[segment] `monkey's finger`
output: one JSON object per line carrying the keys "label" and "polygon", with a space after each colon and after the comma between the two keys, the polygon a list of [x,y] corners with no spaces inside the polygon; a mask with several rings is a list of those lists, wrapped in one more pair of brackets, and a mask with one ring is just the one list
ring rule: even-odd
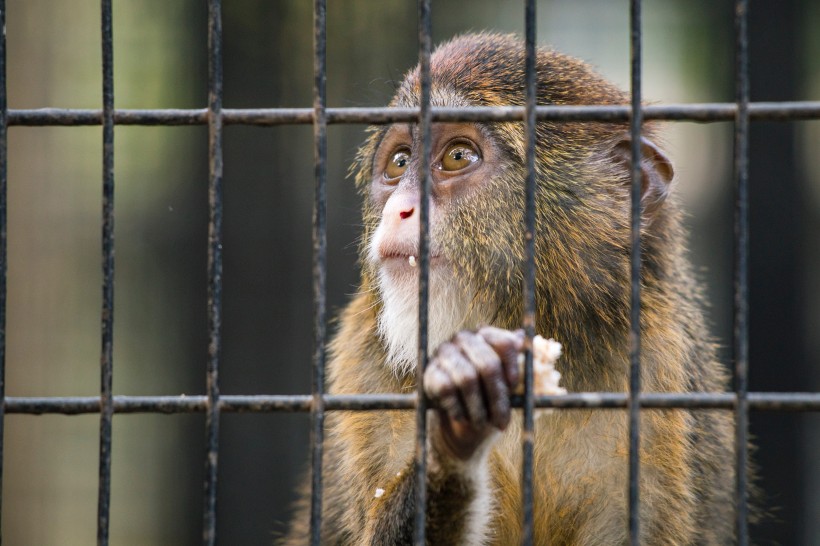
{"label": "monkey's finger", "polygon": [[438,358],[440,365],[451,377],[457,389],[466,411],[468,420],[477,428],[482,428],[486,425],[487,419],[486,405],[479,379],[478,371],[454,343],[445,343],[439,349]]}
{"label": "monkey's finger", "polygon": [[518,366],[518,357],[524,349],[525,333],[521,329],[513,331],[487,326],[478,330],[478,334],[490,345],[501,358],[507,383],[509,390],[514,390],[520,380],[520,374]]}
{"label": "monkey's finger", "polygon": [[486,409],[491,423],[499,429],[504,430],[510,421],[510,409],[509,392],[504,375],[501,358],[485,340],[482,336],[468,331],[464,331],[455,336],[455,341],[462,351],[472,363],[478,372],[481,386],[486,396],[487,405]]}
{"label": "monkey's finger", "polygon": [[448,373],[440,367],[437,360],[431,360],[424,374],[424,390],[435,406],[444,411],[449,418],[453,420],[466,421],[467,419],[455,383]]}

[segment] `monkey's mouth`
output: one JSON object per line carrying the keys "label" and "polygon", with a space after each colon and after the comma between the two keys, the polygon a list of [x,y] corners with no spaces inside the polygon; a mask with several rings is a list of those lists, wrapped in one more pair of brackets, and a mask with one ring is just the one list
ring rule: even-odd
{"label": "monkey's mouth", "polygon": [[[387,273],[398,275],[405,275],[414,274],[418,271],[421,260],[417,241],[407,240],[398,240],[394,238],[385,238],[378,241],[372,248],[370,256],[374,264]],[[444,255],[439,250],[435,244],[431,244],[429,251],[429,264],[432,271],[447,262]]]}
{"label": "monkey's mouth", "polygon": [[[383,266],[392,270],[399,270],[404,271],[416,269],[420,263],[420,258],[418,254],[392,252],[379,255]],[[431,253],[429,257],[430,268],[439,266],[445,260],[440,255]]]}

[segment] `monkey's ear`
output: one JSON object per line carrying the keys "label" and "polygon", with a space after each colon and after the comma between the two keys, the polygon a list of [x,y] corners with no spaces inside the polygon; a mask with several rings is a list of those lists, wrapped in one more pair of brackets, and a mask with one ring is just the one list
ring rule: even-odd
{"label": "monkey's ear", "polygon": [[[645,137],[641,137],[641,191],[644,214],[650,220],[663,203],[669,192],[669,187],[674,175],[674,170],[671,162],[664,152],[653,142]],[[622,165],[627,171],[631,173],[631,149],[632,141],[630,135],[626,135],[617,142],[612,151],[612,156],[616,163]]]}

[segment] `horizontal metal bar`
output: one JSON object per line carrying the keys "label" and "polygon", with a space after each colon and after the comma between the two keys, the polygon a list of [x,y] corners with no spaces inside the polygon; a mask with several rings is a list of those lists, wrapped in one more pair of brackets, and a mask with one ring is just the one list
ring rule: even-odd
{"label": "horizontal metal bar", "polygon": [[[43,414],[56,413],[68,415],[99,413],[100,409],[100,397],[6,397],[6,411],[11,413],[30,414]],[[114,396],[114,413],[187,413],[204,411],[207,397],[199,395],[189,397],[184,396]]]}
{"label": "horizontal metal bar", "polygon": [[[39,109],[22,109],[9,111],[9,125],[28,126],[88,126],[101,124],[102,111],[93,109],[76,109],[43,108]],[[118,109],[114,111],[114,125],[205,125],[207,121],[207,108],[186,110],[178,109],[156,110],[128,110]],[[12,122],[12,111],[14,121]]]}
{"label": "horizontal metal bar", "polygon": [[[734,121],[738,105],[731,103],[693,103],[688,104],[648,105],[643,108],[644,120],[707,122]],[[74,109],[41,108],[8,110],[8,125],[13,126],[60,126],[101,125],[103,112],[98,109]],[[149,110],[119,109],[114,112],[115,125],[172,126],[203,125],[207,123],[208,111],[204,109],[163,109]],[[234,125],[273,126],[291,124],[313,124],[313,108],[266,108],[262,109],[222,109],[223,124]],[[418,121],[418,108],[373,107],[369,108],[328,108],[326,112],[328,124],[383,124],[400,122],[409,123]],[[537,106],[536,113],[537,120],[625,122],[630,118],[631,106]],[[450,122],[493,121],[524,121],[525,108],[516,106],[495,107],[432,107],[433,121]],[[749,104],[750,118],[757,121],[791,121],[820,119],[820,101],[758,102]]]}
{"label": "horizontal metal bar", "polygon": [[[100,413],[100,396],[84,397],[5,397],[5,410],[6,414],[60,414],[71,415]],[[313,395],[220,395],[219,411],[237,413],[303,412],[311,411]],[[114,413],[195,413],[205,411],[207,399],[204,395],[180,396],[114,396]],[[642,393],[638,400],[641,407],[649,409],[685,408],[690,409],[735,409],[736,394],[728,393]],[[364,394],[360,395],[323,395],[326,410],[394,410],[415,408],[416,394]],[[535,406],[541,408],[588,408],[615,409],[627,407],[628,397],[627,393],[587,392],[555,396],[535,396]],[[749,407],[754,410],[775,411],[820,411],[820,393],[796,392],[757,392],[748,394]],[[513,407],[523,407],[523,397],[514,395],[511,399]]]}

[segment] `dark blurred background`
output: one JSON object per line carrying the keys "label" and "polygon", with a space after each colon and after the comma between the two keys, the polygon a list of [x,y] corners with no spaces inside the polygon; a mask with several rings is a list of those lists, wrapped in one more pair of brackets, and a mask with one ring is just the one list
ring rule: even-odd
{"label": "dark blurred background", "polygon": [[[99,383],[101,128],[14,127],[9,130],[9,261],[7,389],[8,396],[96,395]],[[116,290],[114,384],[116,395],[204,394],[206,357],[207,129],[203,127],[116,127]],[[311,265],[312,133],[310,126],[263,128],[230,126],[225,131],[224,349],[220,373],[223,394],[309,393],[312,328]],[[751,390],[803,391],[820,389],[820,121],[751,124]],[[98,415],[76,417],[11,415],[6,418],[2,533],[8,545],[92,544],[95,538]],[[122,415],[114,419],[111,543],[125,545],[200,544],[205,419],[200,415]],[[222,416],[217,533],[222,544],[268,544],[282,528],[297,480],[309,457],[307,415],[227,415]],[[101,107],[99,3],[7,0],[9,107]],[[117,108],[200,108],[206,105],[206,6],[198,0],[115,2],[115,99]],[[234,0],[224,3],[225,107],[309,107],[312,103],[312,3],[293,0]],[[716,102],[733,100],[733,7],[729,0],[666,0],[644,3],[644,95],[653,102]],[[732,124],[669,124],[666,145],[677,166],[677,191],[689,212],[693,259],[708,287],[711,323],[728,362],[731,326],[732,184]],[[333,107],[385,105],[395,83],[417,58],[417,13],[413,1],[348,0],[328,6],[328,104]],[[754,413],[751,419],[765,504],[774,516],[752,531],[756,544],[820,544],[820,417],[815,414]],[[820,5],[810,0],[752,1],[750,27],[753,101],[820,100]],[[624,88],[629,87],[628,1],[539,1],[539,42],[585,59]],[[345,172],[365,131],[363,126],[329,127],[329,302],[334,314],[357,288],[356,247],[360,221],[358,198]],[[488,29],[523,34],[523,2],[436,1],[433,26],[436,43],[463,31]]]}

